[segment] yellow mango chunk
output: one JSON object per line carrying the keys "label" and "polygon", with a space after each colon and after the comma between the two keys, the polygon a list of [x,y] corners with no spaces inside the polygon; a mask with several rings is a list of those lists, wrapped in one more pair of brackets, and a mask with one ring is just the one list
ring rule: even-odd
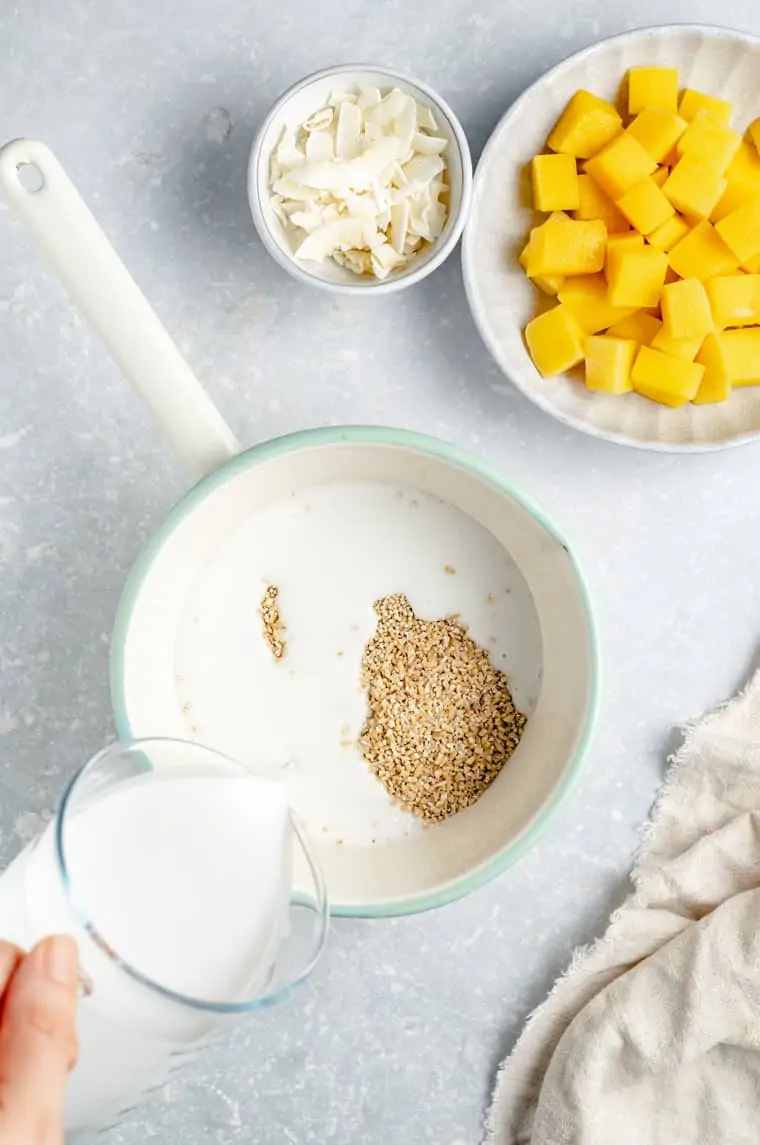
{"label": "yellow mango chunk", "polygon": [[662,325],[660,320],[645,310],[638,310],[627,317],[620,320],[607,330],[607,334],[612,337],[633,340],[639,345],[650,345],[653,339],[658,333]]}
{"label": "yellow mango chunk", "polygon": [[576,221],[563,216],[559,221],[550,220],[532,233],[528,257],[527,273],[532,278],[546,276],[591,274],[600,271],[604,264],[607,233],[604,223],[598,220],[586,221]]}
{"label": "yellow mango chunk", "polygon": [[640,349],[632,370],[631,378],[634,390],[649,399],[671,407],[678,407],[692,400],[698,391],[704,372],[704,366],[665,353],[645,346]]}
{"label": "yellow mango chunk", "polygon": [[709,221],[703,220],[669,251],[668,256],[670,265],[677,275],[683,278],[695,277],[703,281],[717,275],[731,273],[737,269],[737,259],[723,241]]}
{"label": "yellow mango chunk", "polygon": [[749,125],[748,132],[753,143],[758,151],[760,151],[760,118],[757,118]]}
{"label": "yellow mango chunk", "polygon": [[689,154],[683,156],[672,170],[663,187],[663,192],[677,210],[686,215],[701,218],[708,218],[727,188],[727,181],[719,170],[701,164],[695,155]]}
{"label": "yellow mango chunk", "polygon": [[716,119],[707,110],[701,110],[696,114],[676,144],[676,151],[679,156],[690,154],[701,164],[721,173],[725,172],[739,148],[742,141],[740,134]]}
{"label": "yellow mango chunk", "polygon": [[720,337],[714,334],[709,334],[705,339],[696,357],[696,361],[706,369],[696,395],[692,400],[696,404],[700,404],[720,402],[727,400],[731,392],[731,383]]}
{"label": "yellow mango chunk", "polygon": [[690,121],[695,118],[699,111],[706,110],[717,120],[725,124],[730,124],[733,114],[733,107],[731,103],[692,89],[685,89],[678,110],[680,116],[685,120]]}
{"label": "yellow mango chunk", "polygon": [[[562,285],[564,278],[563,276],[539,276],[530,280],[545,293],[551,296],[555,296]],[[531,233],[531,237],[526,245],[520,253],[518,257],[518,261],[527,274],[533,230]]]}
{"label": "yellow mango chunk", "polygon": [[744,264],[744,269],[749,273],[760,273],[760,253],[747,260]]}
{"label": "yellow mango chunk", "polygon": [[595,334],[608,328],[616,322],[632,313],[633,308],[614,306],[609,300],[606,280],[602,274],[567,278],[558,294],[559,300],[573,316],[584,331],[589,334]]}
{"label": "yellow mango chunk", "polygon": [[725,174],[727,188],[711,214],[712,221],[719,221],[746,203],[760,197],[760,156],[754,146],[743,140]]}
{"label": "yellow mango chunk", "polygon": [[714,331],[713,315],[707,291],[701,281],[695,277],[664,285],[661,298],[661,306],[664,328],[668,336],[676,340],[697,339],[701,342],[707,334]]}
{"label": "yellow mango chunk", "polygon": [[640,234],[648,235],[675,214],[675,209],[651,177],[634,186],[617,200],[617,207]]}
{"label": "yellow mango chunk", "polygon": [[534,207],[540,211],[568,211],[577,209],[579,205],[578,177],[575,160],[572,156],[563,154],[538,155],[533,158],[531,165],[531,177]]}
{"label": "yellow mango chunk", "polygon": [[654,173],[658,166],[635,137],[627,133],[622,133],[585,164],[585,171],[593,178],[606,194],[616,201],[632,187]]}
{"label": "yellow mango chunk", "polygon": [[753,385],[760,383],[760,327],[752,327],[743,329],[729,330],[717,336],[730,382],[735,386]]}
{"label": "yellow mango chunk", "polygon": [[661,164],[671,152],[687,128],[687,122],[675,113],[653,106],[645,106],[627,128],[627,132],[635,137],[652,159]]}
{"label": "yellow mango chunk", "polygon": [[645,244],[643,236],[635,232],[630,232],[620,235],[608,235],[604,268],[604,275],[609,285],[611,266],[619,252],[625,249],[643,249]]}
{"label": "yellow mango chunk", "polygon": [[736,274],[736,275],[712,277],[705,285],[716,327],[720,329],[731,327],[741,327],[760,324],[760,274]]}
{"label": "yellow mango chunk", "polygon": [[628,73],[628,114],[635,115],[644,109],[653,108],[675,113],[678,102],[678,70],[674,68],[651,66],[632,67]]}
{"label": "yellow mango chunk", "polygon": [[737,258],[740,263],[745,264],[760,252],[760,197],[740,207],[715,224],[715,229]]}
{"label": "yellow mango chunk", "polygon": [[689,232],[691,228],[684,218],[678,214],[674,214],[647,236],[648,242],[657,249],[668,251],[685,237]]}
{"label": "yellow mango chunk", "polygon": [[621,249],[616,251],[608,266],[609,299],[615,306],[644,307],[656,307],[663,287],[669,259],[666,254],[646,245],[643,249]]}
{"label": "yellow mango chunk", "polygon": [[622,120],[614,106],[587,91],[581,90],[573,95],[548,138],[547,145],[553,151],[570,155],[582,159],[590,158],[609,142],[622,129]]}
{"label": "yellow mango chunk", "polygon": [[[530,256],[531,243],[535,234],[548,224],[567,221],[568,216],[562,212],[552,212],[544,223],[537,227],[531,229],[528,242],[519,255],[518,259],[527,275]],[[565,277],[561,276],[536,276],[530,280],[545,293],[551,296],[556,295]]]}
{"label": "yellow mango chunk", "polygon": [[565,280],[564,276],[536,276],[530,280],[544,293],[551,297],[556,296],[561,288]]}
{"label": "yellow mango chunk", "polygon": [[650,342],[651,348],[687,361],[694,361],[703,342],[702,338],[680,340],[670,337],[663,326]]}
{"label": "yellow mango chunk", "polygon": [[533,319],[526,325],[525,336],[531,357],[538,370],[544,377],[566,372],[584,358],[584,333],[573,317],[564,306],[558,305]]}
{"label": "yellow mango chunk", "polygon": [[633,389],[630,377],[631,371],[638,348],[636,341],[606,336],[591,336],[586,340],[585,354],[586,358],[585,369],[586,385],[589,390],[617,395],[628,393]]}
{"label": "yellow mango chunk", "polygon": [[669,176],[670,172],[669,168],[665,166],[659,166],[651,177],[652,181],[660,188],[662,187]]}
{"label": "yellow mango chunk", "polygon": [[600,220],[604,222],[609,234],[623,232],[629,229],[628,222],[613,202],[601,189],[590,176],[584,173],[578,175],[579,204],[577,209],[572,212],[574,219],[583,221],[594,220]]}

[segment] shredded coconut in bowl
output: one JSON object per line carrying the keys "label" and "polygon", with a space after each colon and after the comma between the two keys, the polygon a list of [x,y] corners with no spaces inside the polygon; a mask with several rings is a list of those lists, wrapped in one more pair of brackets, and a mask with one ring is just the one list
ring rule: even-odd
{"label": "shredded coconut in bowl", "polygon": [[441,235],[448,213],[447,140],[436,134],[437,124],[431,109],[395,87],[383,96],[378,88],[364,86],[335,94],[327,105],[297,127],[286,126],[272,156],[270,169],[271,205],[293,243],[297,260],[322,262],[331,259],[358,275],[370,275],[383,280]]}

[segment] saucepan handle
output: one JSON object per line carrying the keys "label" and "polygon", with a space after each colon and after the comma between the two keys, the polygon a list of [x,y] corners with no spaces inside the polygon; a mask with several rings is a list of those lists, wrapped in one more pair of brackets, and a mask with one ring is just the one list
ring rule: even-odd
{"label": "saucepan handle", "polygon": [[207,474],[238,451],[239,444],[160,322],[53,153],[40,141],[16,140],[0,149],[0,187],[13,211],[31,232],[47,261],[150,410],[175,451],[196,477]]}

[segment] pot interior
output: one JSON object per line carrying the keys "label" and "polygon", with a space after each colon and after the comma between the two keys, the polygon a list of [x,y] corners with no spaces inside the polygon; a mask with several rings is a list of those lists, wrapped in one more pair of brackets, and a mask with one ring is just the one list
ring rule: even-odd
{"label": "pot interior", "polygon": [[[585,596],[576,568],[562,540],[513,494],[470,468],[418,448],[334,440],[328,444],[245,454],[190,494],[142,556],[128,582],[116,627],[113,657],[114,700],[120,735],[173,736],[201,741],[289,784],[291,801],[316,844],[336,913],[393,913],[430,907],[465,892],[515,857],[569,780],[579,760],[594,690],[594,653]],[[477,803],[442,823],[428,826],[393,804],[378,780],[373,777],[356,744],[367,711],[360,680],[362,652],[375,627],[374,600],[393,593],[405,593],[418,616],[431,620],[458,612],[474,638],[507,675],[516,704],[529,717],[523,738],[507,765]],[[278,587],[286,653],[276,660],[265,639],[258,608],[269,585]]]}

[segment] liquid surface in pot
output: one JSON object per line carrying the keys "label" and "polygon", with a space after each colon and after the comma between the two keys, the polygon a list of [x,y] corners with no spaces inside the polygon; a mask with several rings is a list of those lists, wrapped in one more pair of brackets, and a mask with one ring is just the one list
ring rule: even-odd
{"label": "liquid surface in pot", "polygon": [[[176,692],[189,737],[254,765],[267,775],[280,774],[290,787],[290,800],[316,841],[362,846],[389,842],[423,829],[419,821],[392,803],[383,786],[372,776],[356,744],[368,710],[360,679],[362,652],[377,623],[372,602],[393,593],[405,593],[419,617],[436,618],[458,613],[479,645],[489,650],[494,665],[506,671],[517,707],[530,716],[540,690],[541,636],[533,600],[521,572],[490,532],[451,504],[407,486],[357,482],[321,485],[276,501],[251,516],[200,574],[186,605],[176,646]],[[258,611],[268,586],[277,586],[284,654],[274,657]]]}

